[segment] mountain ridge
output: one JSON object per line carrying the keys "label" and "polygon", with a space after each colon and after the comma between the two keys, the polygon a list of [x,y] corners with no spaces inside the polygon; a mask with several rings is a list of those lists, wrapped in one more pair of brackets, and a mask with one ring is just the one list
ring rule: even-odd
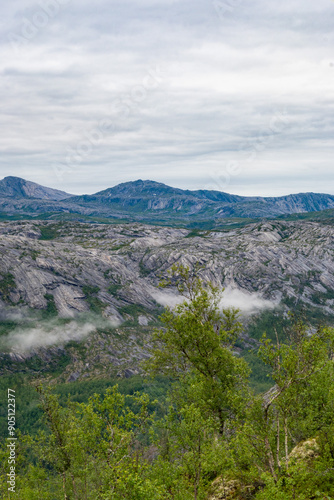
{"label": "mountain ridge", "polygon": [[313,192],[292,194],[277,197],[241,196],[214,190],[186,190],[175,188],[159,182],[139,179],[135,181],[125,182],[93,194],[74,195],[47,187],[16,177],[5,177],[0,183],[0,211],[4,213],[36,216],[47,213],[56,214],[66,213],[97,217],[111,218],[157,224],[161,223],[178,224],[203,223],[209,221],[219,221],[229,218],[273,218],[286,215],[317,212],[334,208],[334,195]]}
{"label": "mountain ridge", "polygon": [[4,195],[10,198],[34,198],[48,200],[59,201],[72,196],[74,196],[63,191],[47,187],[41,185],[24,179],[19,177],[12,176],[8,176],[0,180],[0,195]]}

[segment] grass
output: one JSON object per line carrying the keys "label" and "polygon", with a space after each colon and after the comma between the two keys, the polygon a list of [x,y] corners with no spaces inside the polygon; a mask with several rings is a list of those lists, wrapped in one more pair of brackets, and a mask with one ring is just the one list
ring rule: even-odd
{"label": "grass", "polygon": [[142,315],[147,315],[147,310],[142,306],[138,304],[130,304],[119,308],[119,312],[123,317],[126,315],[130,316],[132,318],[127,319],[122,325],[123,327],[130,326],[134,326],[138,327],[137,319],[139,315],[144,314]]}
{"label": "grass", "polygon": [[85,284],[82,288],[84,294],[88,296],[97,294],[100,290],[100,288],[96,286],[86,285]]}
{"label": "grass", "polygon": [[37,257],[41,254],[41,252],[36,250],[32,250],[31,253],[31,258],[36,261]]}
{"label": "grass", "polygon": [[0,321],[0,336],[9,334],[12,331],[17,327],[17,323],[15,321],[11,320],[2,320],[4,321]]}
{"label": "grass", "polygon": [[184,237],[187,238],[199,237],[203,238],[208,235],[208,232],[203,233],[200,229],[193,229]]}
{"label": "grass", "polygon": [[117,251],[121,249],[129,246],[129,243],[125,243],[121,244],[110,247],[110,251]]}
{"label": "grass", "polygon": [[139,273],[141,277],[145,277],[149,275],[151,272],[151,270],[145,267],[145,266],[142,260],[139,263]]}

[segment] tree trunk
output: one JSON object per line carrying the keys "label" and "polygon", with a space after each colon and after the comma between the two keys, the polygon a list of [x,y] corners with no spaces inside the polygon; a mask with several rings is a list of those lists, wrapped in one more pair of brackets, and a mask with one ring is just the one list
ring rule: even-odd
{"label": "tree trunk", "polygon": [[270,444],[268,434],[268,416],[269,406],[268,404],[264,411],[265,429],[265,446],[267,457],[269,468],[273,478],[274,478],[275,484],[277,481],[277,476],[275,472],[275,465],[273,453]]}
{"label": "tree trunk", "polygon": [[271,474],[275,481],[275,484],[277,481],[277,476],[275,472],[274,463],[273,453],[272,452],[267,434],[265,437],[265,446],[267,454],[268,463]]}
{"label": "tree trunk", "polygon": [[63,488],[64,496],[64,500],[67,500],[68,496],[67,498],[66,491],[66,475],[64,471],[62,475],[63,477]]}
{"label": "tree trunk", "polygon": [[78,496],[77,498],[76,488],[75,479],[73,474],[71,474],[73,489],[74,499],[77,500]]}
{"label": "tree trunk", "polygon": [[285,460],[286,468],[288,471],[288,432],[287,417],[284,417],[284,430],[285,448]]}
{"label": "tree trunk", "polygon": [[276,446],[276,459],[277,465],[280,471],[281,466],[280,459],[280,428],[279,415],[277,412],[277,427]]}

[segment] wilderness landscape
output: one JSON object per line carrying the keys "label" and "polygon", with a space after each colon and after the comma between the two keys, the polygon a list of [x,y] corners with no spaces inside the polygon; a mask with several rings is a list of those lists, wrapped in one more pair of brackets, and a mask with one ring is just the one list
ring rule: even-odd
{"label": "wilderness landscape", "polygon": [[150,0],[20,0],[2,3],[0,29],[0,449],[0,500],[334,500],[334,178],[333,174],[334,100],[334,1]]}
{"label": "wilderness landscape", "polygon": [[[106,190],[102,196],[75,197],[13,177],[0,181],[2,216],[0,224],[0,331],[2,388],[9,386],[16,390],[22,465],[18,473],[20,498],[111,498],[115,499],[266,498],[331,498],[333,443],[332,439],[333,375],[332,351],[334,316],[333,196],[309,193],[269,199],[248,200],[223,193],[182,191],[149,181],[137,181]],[[95,425],[97,448],[81,436],[87,425]],[[4,410],[0,415],[3,440],[8,429]],[[305,401],[313,397],[311,411],[305,411]],[[265,204],[269,204],[268,217],[262,217]],[[112,421],[105,419],[107,408],[113,414]],[[108,436],[112,425],[114,438]],[[71,210],[63,210],[67,202]]]}

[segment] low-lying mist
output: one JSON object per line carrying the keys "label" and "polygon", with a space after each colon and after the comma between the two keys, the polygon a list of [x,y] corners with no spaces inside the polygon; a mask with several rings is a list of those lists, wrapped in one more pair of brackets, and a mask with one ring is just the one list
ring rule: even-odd
{"label": "low-lying mist", "polygon": [[185,299],[185,297],[181,295],[170,290],[157,290],[152,288],[150,292],[151,297],[158,303],[163,306],[173,308],[179,304],[181,304]]}
{"label": "low-lying mist", "polygon": [[227,287],[223,292],[221,301],[220,302],[220,308],[227,308],[231,307],[235,308],[240,309],[241,313],[247,315],[258,313],[263,310],[268,309],[272,309],[276,308],[279,304],[279,300],[272,301],[263,298],[260,293],[256,292],[250,292],[243,290],[235,288]]}
{"label": "low-lying mist", "polygon": [[[275,309],[279,304],[279,300],[268,300],[263,298],[259,292],[250,292],[236,288],[228,287],[222,291],[222,297],[219,305],[221,309],[228,308],[233,308],[240,309],[241,313],[245,315],[254,314],[266,309]],[[185,297],[170,290],[153,290],[149,293],[159,304],[173,308],[187,299]]]}
{"label": "low-lying mist", "polygon": [[16,315],[15,310],[12,313],[1,311],[0,316],[1,320],[10,318],[12,321],[17,320],[18,322],[15,328],[7,334],[0,337],[0,351],[5,352],[26,353],[41,348],[47,348],[52,346],[65,344],[71,341],[81,341],[85,339],[99,328],[115,328],[120,324],[115,321],[103,318],[97,315],[91,314],[83,314],[74,319],[65,320],[57,317],[36,321],[35,317],[29,317],[28,312],[25,311],[26,317],[22,316],[22,311],[18,311]]}
{"label": "low-lying mist", "polygon": [[[37,349],[66,344],[71,341],[83,341],[98,329],[108,329],[117,327],[121,323],[90,313],[83,313],[75,318],[66,320],[56,317],[45,319],[38,318],[36,311],[32,311],[25,307],[19,308],[0,308],[0,321],[4,322],[9,321],[14,322],[10,332],[0,336],[0,352],[28,353]],[[265,309],[273,309],[278,306],[279,301],[272,301],[264,299],[258,292],[251,293],[244,290],[228,287],[223,291],[221,300],[219,305],[221,309],[232,307],[239,309],[244,316],[260,312]],[[151,296],[161,305],[173,308],[183,302],[185,298],[171,290],[151,290]]]}

